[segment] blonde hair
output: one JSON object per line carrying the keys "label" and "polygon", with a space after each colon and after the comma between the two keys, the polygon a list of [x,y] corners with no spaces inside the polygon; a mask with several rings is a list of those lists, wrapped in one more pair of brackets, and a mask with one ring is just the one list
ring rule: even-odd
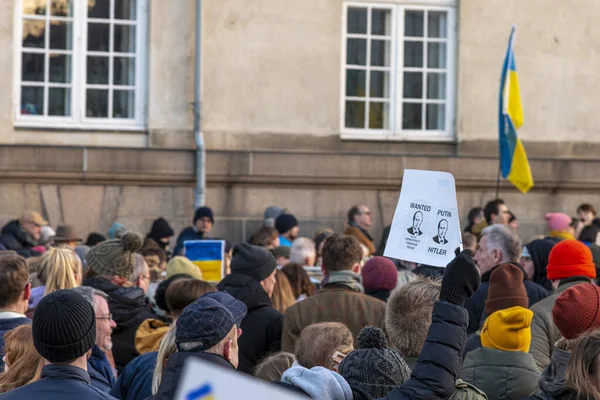
{"label": "blonde hair", "polygon": [[348,328],[344,324],[337,322],[323,322],[310,325],[302,330],[297,342],[295,350],[297,361],[304,367],[310,369],[316,366],[321,366],[329,369],[333,369],[333,361],[332,357],[337,349],[341,347],[353,349],[354,342],[352,334]]}
{"label": "blonde hair", "polygon": [[577,399],[589,399],[600,400],[600,391],[596,377],[600,368],[600,330],[589,332],[578,338],[572,351],[567,369],[565,378],[566,386],[577,392]]}
{"label": "blonde hair", "polygon": [[153,395],[157,394],[162,380],[162,374],[169,356],[177,352],[177,346],[175,341],[176,331],[176,324],[172,323],[159,345],[157,359],[152,382],[152,393]]}
{"label": "blonde hair", "polygon": [[296,359],[294,354],[286,352],[278,352],[268,356],[257,365],[254,372],[254,376],[262,380],[269,382],[280,381],[284,372],[291,367],[293,363]]}
{"label": "blonde hair", "polygon": [[31,325],[22,325],[5,333],[5,346],[6,360],[9,367],[7,371],[0,374],[0,393],[5,393],[23,386],[40,379],[41,370],[44,364],[44,360],[34,348]]}
{"label": "blonde hair", "polygon": [[81,286],[82,274],[82,263],[79,257],[72,249],[65,247],[60,248],[52,248],[43,253],[40,258],[40,262],[38,276],[45,285],[45,289],[44,296],[62,289],[69,289]]}
{"label": "blonde hair", "polygon": [[276,282],[271,299],[273,304],[273,307],[282,313],[285,313],[286,309],[292,305],[296,303],[296,298],[288,278],[281,270],[277,270],[276,275]]}

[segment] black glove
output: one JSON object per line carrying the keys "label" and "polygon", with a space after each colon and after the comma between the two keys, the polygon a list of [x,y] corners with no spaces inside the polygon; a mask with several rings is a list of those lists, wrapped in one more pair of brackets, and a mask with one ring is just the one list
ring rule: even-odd
{"label": "black glove", "polygon": [[467,298],[468,298],[480,287],[480,275],[470,255],[470,251],[463,251],[452,261],[447,266],[443,276],[440,294],[440,299],[445,300],[449,302],[463,307]]}

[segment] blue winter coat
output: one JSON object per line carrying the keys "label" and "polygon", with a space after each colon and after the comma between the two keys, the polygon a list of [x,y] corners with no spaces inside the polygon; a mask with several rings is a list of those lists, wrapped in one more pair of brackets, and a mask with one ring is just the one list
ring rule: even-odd
{"label": "blue winter coat", "polygon": [[88,360],[88,372],[90,376],[92,385],[98,389],[106,393],[109,393],[116,380],[116,378],[113,369],[108,360],[105,353],[96,345],[93,345],[91,357]]}
{"label": "blue winter coat", "polygon": [[181,231],[181,232],[177,238],[176,245],[173,252],[173,256],[183,255],[184,249],[184,242],[192,240],[200,240],[205,239],[205,234],[202,232],[197,232],[194,228],[190,226]]}
{"label": "blue winter coat", "polygon": [[153,375],[157,359],[158,352],[150,352],[137,357],[128,364],[123,370],[110,392],[111,395],[122,400],[142,400],[152,396],[152,387]]}
{"label": "blue winter coat", "polygon": [[40,380],[11,391],[7,393],[0,395],[0,400],[29,400],[33,399],[56,400],[115,400],[115,398],[107,394],[92,386],[88,373],[84,370],[80,368],[71,366],[47,365],[43,367]]}
{"label": "blue winter coat", "polygon": [[5,364],[4,363],[3,358],[5,354],[4,349],[5,342],[4,341],[4,334],[9,331],[21,325],[26,324],[31,324],[31,320],[24,317],[22,318],[0,319],[0,372],[3,372]]}

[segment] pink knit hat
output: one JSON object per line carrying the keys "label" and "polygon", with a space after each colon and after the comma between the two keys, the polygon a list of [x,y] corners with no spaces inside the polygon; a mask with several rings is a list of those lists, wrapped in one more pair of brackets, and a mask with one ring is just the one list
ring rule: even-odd
{"label": "pink knit hat", "polygon": [[569,215],[562,213],[546,213],[545,217],[549,230],[554,231],[562,231],[567,229],[571,223],[571,218]]}

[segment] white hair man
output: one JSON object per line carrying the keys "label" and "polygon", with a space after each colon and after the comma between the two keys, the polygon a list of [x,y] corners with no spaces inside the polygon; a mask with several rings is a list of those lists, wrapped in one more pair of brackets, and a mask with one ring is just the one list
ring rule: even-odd
{"label": "white hair man", "polygon": [[308,266],[313,267],[316,261],[316,250],[315,243],[311,239],[307,238],[299,238],[293,241],[290,251],[290,262],[298,264],[302,266]]}
{"label": "white hair man", "polygon": [[92,385],[105,393],[109,393],[116,380],[115,372],[109,362],[106,355],[112,348],[112,332],[116,325],[109,310],[108,301],[108,295],[102,291],[89,287],[84,286],[72,289],[86,299],[93,306],[96,317],[96,339],[95,344],[92,348],[92,352],[88,361],[88,372],[90,376]]}
{"label": "white hair man", "polygon": [[[489,287],[489,279],[494,269],[503,264],[510,263],[515,265],[522,269],[518,262],[522,253],[522,241],[516,233],[504,225],[498,224],[494,224],[484,229],[475,253],[474,260],[481,276],[481,285],[471,298],[468,299],[465,306],[469,314],[469,319],[468,334],[475,333],[480,327],[486,316],[484,316],[484,309]],[[550,295],[548,291],[539,285],[526,279],[524,282],[528,297],[530,306]]]}

